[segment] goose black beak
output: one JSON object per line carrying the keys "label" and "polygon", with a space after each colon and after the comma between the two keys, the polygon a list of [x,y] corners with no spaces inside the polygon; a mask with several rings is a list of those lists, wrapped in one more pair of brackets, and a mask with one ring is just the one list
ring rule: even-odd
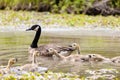
{"label": "goose black beak", "polygon": [[33,30],[30,28],[28,29],[25,30],[28,31]]}
{"label": "goose black beak", "polygon": [[72,47],[72,45],[67,45],[70,47]]}
{"label": "goose black beak", "polygon": [[89,58],[93,57],[90,55],[89,55],[88,54]]}
{"label": "goose black beak", "polygon": [[16,59],[16,63],[18,61],[17,57]]}

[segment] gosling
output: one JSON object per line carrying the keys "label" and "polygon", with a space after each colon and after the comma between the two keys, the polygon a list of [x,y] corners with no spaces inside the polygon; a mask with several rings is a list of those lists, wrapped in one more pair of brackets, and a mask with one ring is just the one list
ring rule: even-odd
{"label": "gosling", "polygon": [[98,54],[88,54],[87,56],[89,57],[89,61],[96,62],[109,62],[112,61],[108,58],[106,58]]}
{"label": "gosling", "polygon": [[120,56],[115,57],[111,58],[112,63],[115,63],[120,64]]}
{"label": "gosling", "polygon": [[31,72],[35,72],[36,71],[38,67],[37,60],[36,58],[41,55],[40,54],[38,51],[34,51],[33,54],[32,58],[33,56],[32,60],[33,58],[32,63],[33,64],[26,64],[22,66],[21,66],[20,70]]}
{"label": "gosling", "polygon": [[11,58],[10,60],[9,58],[8,65],[7,64],[6,68],[2,69],[0,69],[0,74],[7,74],[11,73],[11,69],[10,71],[11,66],[17,62],[17,59],[15,58]]}
{"label": "gosling", "polygon": [[78,62],[82,62],[89,61],[89,58],[87,56],[83,55],[75,54],[77,55],[64,56],[58,53],[55,49],[51,48],[49,48],[48,51],[49,53],[53,53],[60,59],[58,60],[67,61]]}

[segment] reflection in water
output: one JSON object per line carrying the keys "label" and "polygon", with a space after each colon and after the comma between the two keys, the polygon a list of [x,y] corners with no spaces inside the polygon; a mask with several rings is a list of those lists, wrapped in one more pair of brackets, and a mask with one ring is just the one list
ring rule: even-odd
{"label": "reflection in water", "polygon": [[[91,53],[96,54],[100,54],[106,57],[110,58],[115,56],[119,56],[120,50],[120,39],[117,38],[119,37],[113,37],[115,38],[108,36],[104,37],[98,36],[100,37],[94,36],[80,36],[79,34],[77,35],[68,34],[63,36],[64,35],[57,35],[60,33],[55,33],[55,34],[48,32],[50,33],[43,32],[40,41],[39,39],[39,44],[43,44],[54,43],[62,45],[66,45],[70,44],[74,42],[79,43],[81,48],[81,54],[86,54]],[[34,36],[34,32],[1,32],[0,35],[0,65],[2,65],[6,64],[9,58],[14,57],[18,58],[19,62],[15,65],[19,65],[24,64],[29,62],[28,59],[28,48],[32,41]],[[84,73],[80,73],[86,69],[90,69],[111,68],[115,67],[116,66],[111,66],[111,64],[96,64],[96,63],[91,65],[90,63],[82,63],[84,64],[78,63],[62,63],[55,61],[54,61],[51,59],[43,59],[42,62],[43,63],[42,66],[45,66],[54,71],[72,72],[76,72],[82,74]],[[116,68],[118,68],[117,66]]]}

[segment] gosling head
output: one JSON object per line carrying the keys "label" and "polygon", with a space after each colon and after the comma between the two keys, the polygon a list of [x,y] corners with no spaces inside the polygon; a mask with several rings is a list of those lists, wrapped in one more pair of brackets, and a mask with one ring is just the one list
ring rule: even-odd
{"label": "gosling head", "polygon": [[39,28],[41,31],[41,27],[38,25],[34,25],[30,28],[25,30],[28,31],[32,31],[30,30],[38,31]]}
{"label": "gosling head", "polygon": [[39,51],[35,51],[34,50],[33,55],[37,57],[41,55],[40,54]]}
{"label": "gosling head", "polygon": [[76,43],[72,43],[72,44],[68,46],[74,49],[76,49],[80,46]]}
{"label": "gosling head", "polygon": [[80,48],[79,44],[75,43],[73,43],[70,45],[68,46],[74,50],[78,50],[78,54],[80,54]]}
{"label": "gosling head", "polygon": [[16,63],[18,60],[15,58],[10,58],[12,59],[8,59],[10,60],[8,61],[11,65]]}
{"label": "gosling head", "polygon": [[98,61],[109,60],[107,59],[106,59],[100,55],[94,54],[90,54],[88,55],[89,59],[89,60],[94,61]]}
{"label": "gosling head", "polygon": [[52,48],[48,48],[50,49],[47,49],[47,52],[51,54],[55,54],[54,53],[56,50]]}
{"label": "gosling head", "polygon": [[93,55],[89,54],[88,57],[91,58],[95,56],[96,55]]}
{"label": "gosling head", "polygon": [[53,48],[49,48],[48,50],[47,48],[47,52],[52,53],[54,52],[54,49]]}
{"label": "gosling head", "polygon": [[92,58],[96,58],[99,57],[95,54],[88,54],[88,56],[90,59]]}

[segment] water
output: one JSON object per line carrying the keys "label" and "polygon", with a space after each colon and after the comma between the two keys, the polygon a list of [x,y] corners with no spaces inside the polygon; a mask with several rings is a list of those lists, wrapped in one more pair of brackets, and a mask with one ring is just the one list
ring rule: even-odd
{"label": "water", "polygon": [[[81,54],[86,54],[91,53],[96,54],[100,54],[106,57],[111,58],[115,56],[119,56],[120,54],[120,40],[119,35],[114,36],[110,36],[106,35],[105,36],[87,35],[75,31],[71,32],[67,31],[60,32],[55,30],[51,31],[48,31],[44,30],[39,41],[39,45],[43,44],[54,43],[62,45],[68,45],[74,42],[80,44]],[[29,62],[28,59],[28,48],[32,41],[35,33],[34,32],[30,32],[21,31],[17,32],[0,32],[0,65],[6,65],[9,58],[14,57],[18,58],[18,63],[15,64],[15,66],[22,65]],[[51,60],[46,60],[44,59],[41,65],[42,66],[48,67],[50,70],[54,71],[71,72],[75,72],[79,74],[84,74],[80,72],[83,71],[87,69],[92,69],[109,68],[115,68],[119,70],[119,66],[115,66],[108,64],[94,64],[92,65],[88,63],[83,64],[75,63],[62,63]]]}

